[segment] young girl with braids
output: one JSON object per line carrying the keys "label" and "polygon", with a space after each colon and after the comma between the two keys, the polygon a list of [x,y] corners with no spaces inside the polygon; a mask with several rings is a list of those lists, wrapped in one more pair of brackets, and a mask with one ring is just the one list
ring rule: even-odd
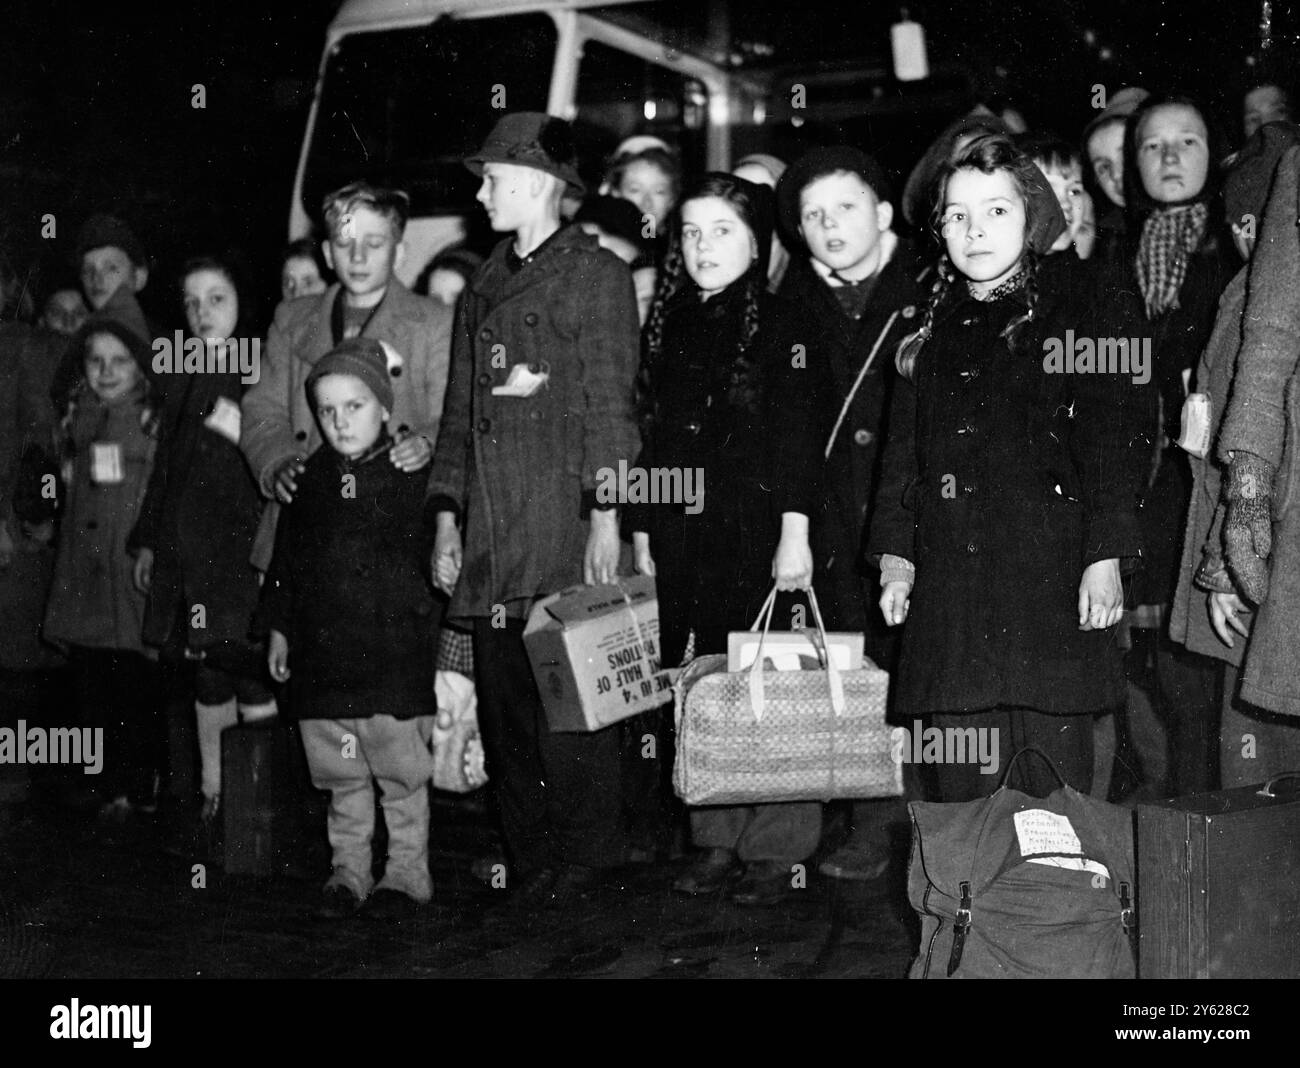
{"label": "young girl with braids", "polygon": [[[628,508],[638,572],[656,575],[663,663],[680,664],[693,634],[693,655],[726,651],[728,631],[746,628],[756,617],[774,583],[782,592],[808,588],[814,577],[808,537],[809,518],[819,507],[820,452],[829,428],[823,362],[817,327],[795,307],[765,292],[773,213],[772,190],[729,175],[711,172],[687,190],[670,231],[671,245],[647,328],[647,349],[640,382],[648,432],[638,467],[703,472],[702,508],[685,501]],[[816,802],[745,807],[699,808],[690,811],[693,840],[704,851],[674,887],[692,895],[720,891],[745,863],[747,867],[734,899],[745,904],[771,903],[791,886],[791,867],[816,851],[822,811]],[[773,622],[784,630],[791,620],[790,607],[779,604]]]}
{"label": "young girl with braids", "polygon": [[[927,717],[933,727],[995,729],[1000,762],[1028,743],[1046,750],[1066,782],[1085,793],[1092,783],[1092,716],[1123,702],[1125,688],[1113,630],[1122,613],[1121,562],[1139,556],[1136,498],[1145,450],[1132,444],[1139,389],[1130,375],[1078,372],[1049,358],[1055,343],[1070,345],[1066,333],[1096,338],[1097,323],[1088,293],[1066,283],[1071,274],[1048,252],[1067,224],[1043,172],[1005,137],[979,137],[939,171],[932,221],[946,249],[922,329],[899,347],[900,382],[894,393],[881,487],[874,511],[868,549],[882,564],[880,609],[891,626],[906,622],[894,697],[901,715]],[[1000,770],[971,763],[936,765],[941,800],[958,802],[993,793]],[[1038,760],[1018,762],[1012,785],[1041,795],[1057,781]]]}

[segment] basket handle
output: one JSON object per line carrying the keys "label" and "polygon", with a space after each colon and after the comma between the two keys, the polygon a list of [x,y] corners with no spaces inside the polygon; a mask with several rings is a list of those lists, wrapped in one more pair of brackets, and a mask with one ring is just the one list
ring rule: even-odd
{"label": "basket handle", "polygon": [[1263,787],[1257,792],[1257,796],[1269,798],[1273,798],[1278,795],[1272,790],[1277,782],[1287,779],[1300,779],[1300,772],[1288,772],[1274,777],[1265,783]]}
{"label": "basket handle", "polygon": [[[749,672],[750,705],[756,721],[761,721],[765,708],[765,693],[762,668],[762,648],[768,632],[775,603],[776,589],[774,585],[760,614],[763,624],[762,636]],[[807,591],[817,629],[819,659],[825,663],[832,708],[836,716],[841,716],[846,708],[841,675],[829,657],[825,629],[815,594],[810,586]],[[752,629],[757,629],[757,622]]]}

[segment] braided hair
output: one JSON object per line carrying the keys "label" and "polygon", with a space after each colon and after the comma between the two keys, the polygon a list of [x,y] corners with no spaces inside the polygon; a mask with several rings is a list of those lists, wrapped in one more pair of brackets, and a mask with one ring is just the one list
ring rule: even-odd
{"label": "braided hair", "polygon": [[708,173],[689,187],[671,215],[669,247],[659,275],[658,285],[644,331],[642,358],[636,381],[637,410],[645,430],[653,423],[653,397],[661,360],[664,328],[667,317],[681,302],[698,297],[698,290],[686,269],[681,240],[681,209],[687,202],[713,196],[726,202],[754,236],[760,252],[744,275],[731,285],[743,287],[743,309],[726,378],[729,403],[755,412],[759,403],[759,391],[748,349],[760,326],[760,297],[766,290],[766,253],[764,246],[770,226],[761,215],[772,206],[761,199],[769,190],[723,172]]}
{"label": "braided hair", "polygon": [[[1029,237],[1038,222],[1035,200],[1029,194],[1030,182],[1041,180],[1038,167],[1030,157],[1004,135],[989,135],[974,140],[940,168],[934,183],[934,201],[931,206],[930,221],[932,231],[941,239],[943,211],[949,179],[959,170],[978,170],[986,175],[1005,170],[1024,202],[1026,215],[1025,244],[1019,266],[1026,272],[1025,287],[1027,306],[1025,313],[1011,320],[1000,334],[1013,349],[1023,335],[1022,328],[1033,320],[1039,296],[1038,278],[1041,258],[1030,243]],[[922,325],[900,343],[895,360],[899,373],[909,380],[914,380],[917,358],[931,334],[935,312],[959,277],[945,249],[941,256],[938,268],[939,280],[935,283]]]}

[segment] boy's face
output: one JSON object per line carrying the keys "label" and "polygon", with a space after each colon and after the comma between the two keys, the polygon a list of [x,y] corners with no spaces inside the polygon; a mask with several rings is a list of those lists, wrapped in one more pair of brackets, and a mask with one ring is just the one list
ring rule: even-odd
{"label": "boy's face", "polygon": [[221,272],[209,269],[195,270],[185,278],[183,290],[184,311],[192,335],[211,341],[225,341],[234,335],[239,315],[238,295],[230,280]]}
{"label": "boy's face", "polygon": [[535,219],[544,203],[545,173],[534,168],[512,164],[498,163],[484,163],[482,181],[475,199],[485,208],[492,230],[502,233],[515,232]]}
{"label": "boy's face", "polygon": [[1208,136],[1205,122],[1194,108],[1185,105],[1173,104],[1154,108],[1144,116],[1136,137],[1137,163],[1145,191],[1155,201],[1168,204],[1181,202],[1199,195],[1204,188],[1209,170]]}
{"label": "boy's face", "polygon": [[1107,198],[1113,205],[1124,207],[1123,180],[1123,147],[1125,123],[1121,121],[1112,121],[1104,124],[1091,134],[1086,149],[1095,179]]}
{"label": "boy's face", "polygon": [[814,258],[824,265],[838,272],[850,271],[864,265],[872,265],[879,257],[881,236],[892,225],[892,204],[879,202],[873,190],[858,174],[841,171],[815,179],[800,192],[799,230]]}
{"label": "boy's face", "polygon": [[327,288],[314,260],[309,257],[303,256],[289,258],[282,267],[281,282],[283,299],[290,300],[298,297],[319,294]]}
{"label": "boy's face", "polygon": [[82,258],[81,271],[82,285],[91,309],[97,311],[103,308],[118,289],[124,285],[134,294],[144,288],[148,277],[147,269],[135,265],[125,251],[112,245],[86,251]]}
{"label": "boy's face", "polygon": [[330,374],[318,379],[315,388],[315,408],[321,431],[329,445],[337,452],[350,459],[358,457],[371,448],[381,435],[389,415],[370,388],[360,379],[352,375]]}
{"label": "boy's face", "polygon": [[88,309],[80,294],[75,289],[62,289],[52,294],[47,301],[43,312],[42,323],[46,328],[67,336],[74,334],[84,323],[88,315]]}
{"label": "boy's face", "polygon": [[134,389],[140,378],[140,369],[125,344],[115,335],[108,333],[95,333],[88,338],[84,363],[87,384],[101,401],[110,403],[126,396]]}
{"label": "boy's face", "polygon": [[1290,119],[1290,113],[1284,93],[1279,87],[1271,85],[1263,85],[1246,94],[1243,106],[1243,124],[1245,136],[1249,138],[1263,125],[1269,122]]}
{"label": "boy's face", "polygon": [[1027,228],[1027,217],[1024,199],[1007,171],[1000,169],[988,175],[976,169],[959,169],[949,179],[945,190],[942,236],[954,267],[969,280],[993,286],[1009,278],[1018,266],[1024,251]]}
{"label": "boy's face", "polygon": [[352,298],[377,302],[391,281],[394,269],[403,261],[406,245],[396,237],[392,223],[367,205],[359,204],[341,218],[329,241],[322,246],[329,266],[336,274],[342,286]]}
{"label": "boy's face", "polygon": [[1050,166],[1044,161],[1034,160],[1046,177],[1066,219],[1067,228],[1053,243],[1051,251],[1056,252],[1069,248],[1082,216],[1084,191],[1081,166],[1072,162],[1065,168]]}

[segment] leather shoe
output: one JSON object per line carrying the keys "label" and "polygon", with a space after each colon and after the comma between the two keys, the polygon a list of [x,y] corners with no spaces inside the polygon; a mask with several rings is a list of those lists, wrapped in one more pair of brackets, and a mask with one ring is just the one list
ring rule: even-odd
{"label": "leather shoe", "polygon": [[738,861],[733,851],[721,848],[710,848],[701,852],[684,873],[675,880],[672,887],[675,892],[692,896],[717,893],[723,889],[738,872]]}
{"label": "leather shoe", "polygon": [[776,862],[765,861],[749,864],[731,896],[731,900],[737,904],[747,906],[763,906],[772,905],[784,900],[791,887],[791,872],[788,866]]}
{"label": "leather shoe", "polygon": [[321,896],[320,901],[314,913],[314,918],[321,920],[339,920],[351,917],[360,909],[362,902],[349,890],[344,885],[335,884],[326,886]]}
{"label": "leather shoe", "polygon": [[600,869],[578,864],[566,864],[558,873],[551,886],[545,902],[546,908],[564,908],[585,898],[599,886],[601,879]]}

